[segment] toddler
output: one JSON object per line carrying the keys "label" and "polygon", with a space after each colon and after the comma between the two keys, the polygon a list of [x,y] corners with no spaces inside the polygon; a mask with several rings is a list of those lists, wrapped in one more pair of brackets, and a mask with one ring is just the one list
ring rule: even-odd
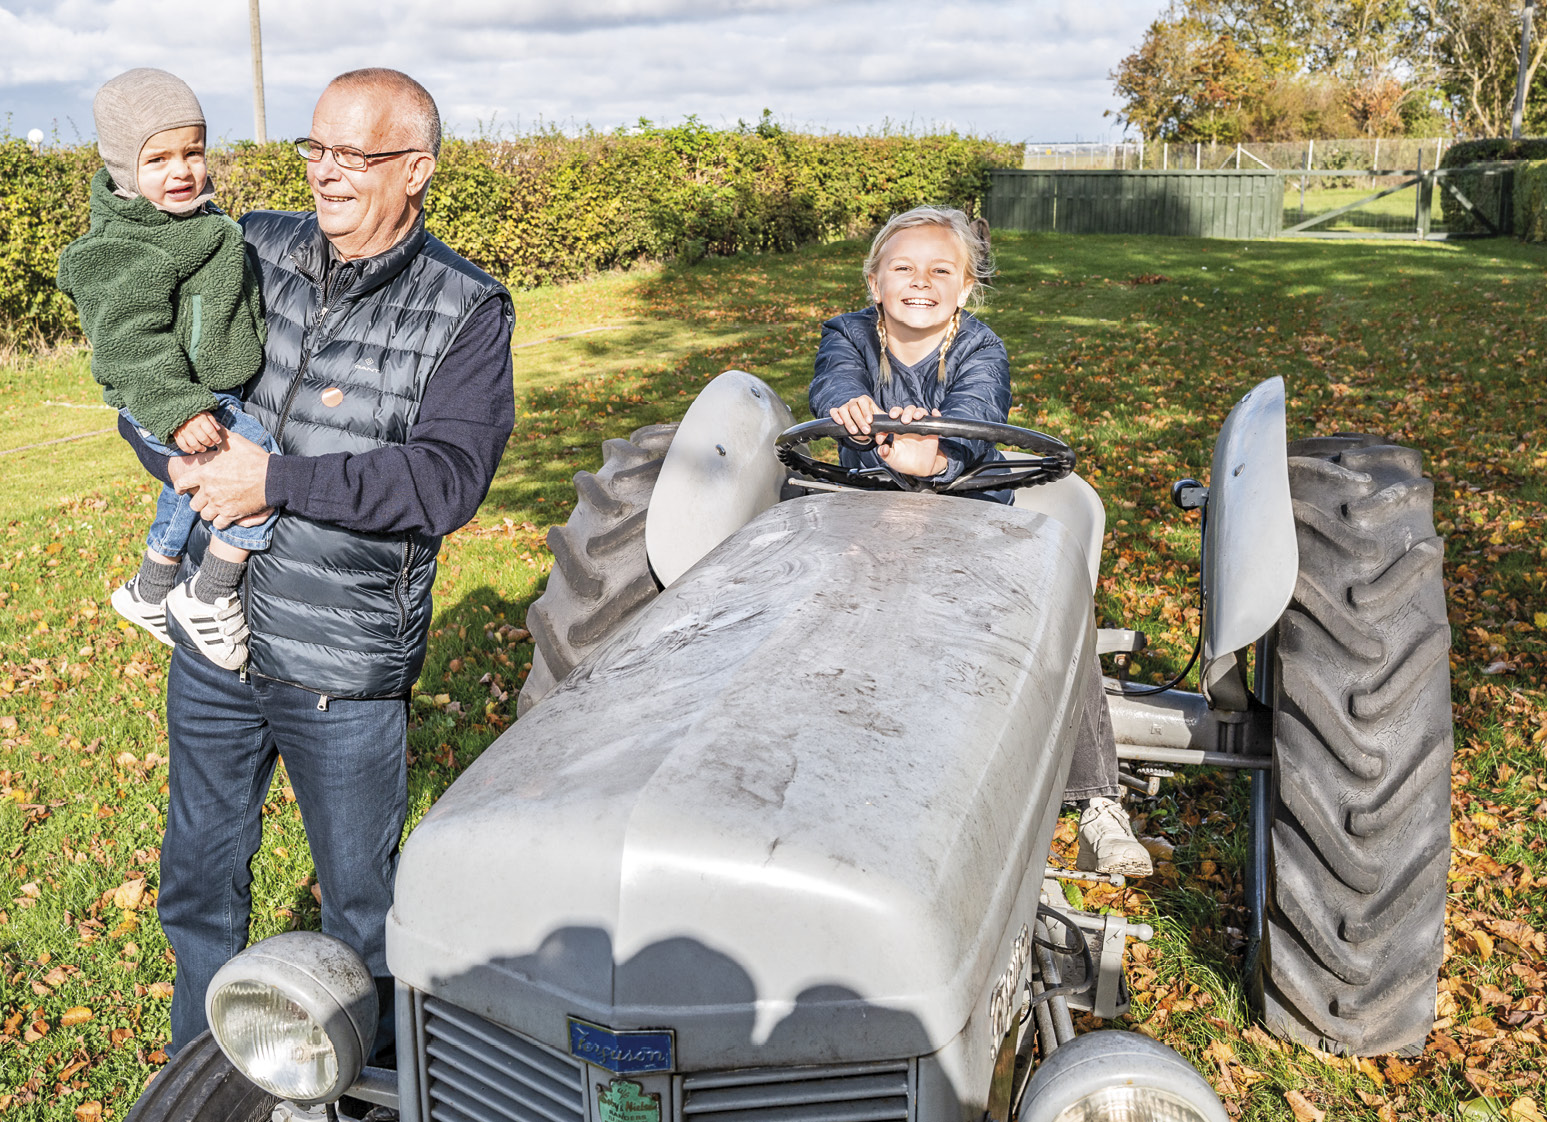
{"label": "toddler", "polygon": [[[900,434],[878,445],[871,433],[871,418],[880,413],[907,424],[930,415],[1006,424],[1011,400],[1008,354],[1000,338],[966,309],[981,304],[983,290],[994,271],[987,238],[960,210],[922,205],[890,219],[874,239],[862,272],[874,305],[825,322],[808,399],[814,416],[829,416],[849,433],[840,444],[840,462],[848,468],[886,466],[900,473],[948,483],[984,461],[1005,459],[992,443]],[[1095,654],[1083,669],[1081,731],[1064,797],[1082,807],[1077,865],[1083,870],[1143,877],[1153,871],[1147,850],[1136,840],[1119,801],[1116,749]],[[1014,492],[1005,489],[970,495],[1010,504]]]}
{"label": "toddler", "polygon": [[[262,367],[265,329],[257,282],[239,226],[209,202],[213,189],[205,163],[205,119],[189,86],[163,70],[140,68],[119,75],[100,88],[92,106],[104,168],[91,180],[90,231],[66,247],[59,260],[58,287],[73,299],[93,351],[91,368],[108,404],[117,408],[150,447],[169,456],[195,454],[219,448],[230,430],[274,451],[273,441],[232,394]],[[174,616],[191,645],[217,665],[234,670],[245,664],[247,628],[238,593],[249,551],[268,548],[274,513],[215,532],[199,572],[177,584],[178,564],[197,516],[186,497],[165,486],[158,502],[142,566],[110,599],[115,611],[171,646],[166,616]]]}

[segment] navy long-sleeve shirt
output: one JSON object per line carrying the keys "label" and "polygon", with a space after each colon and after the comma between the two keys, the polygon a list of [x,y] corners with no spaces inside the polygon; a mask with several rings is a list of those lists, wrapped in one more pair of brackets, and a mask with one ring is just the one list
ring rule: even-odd
{"label": "navy long-sleeve shirt", "polygon": [[[277,510],[365,532],[386,533],[413,531],[442,536],[470,521],[487,492],[514,424],[510,321],[503,300],[494,297],[472,312],[427,384],[406,443],[355,454],[339,453],[316,456],[272,456],[268,462],[266,501]],[[147,449],[131,425],[120,419],[119,429],[149,473],[168,483],[167,459]]]}

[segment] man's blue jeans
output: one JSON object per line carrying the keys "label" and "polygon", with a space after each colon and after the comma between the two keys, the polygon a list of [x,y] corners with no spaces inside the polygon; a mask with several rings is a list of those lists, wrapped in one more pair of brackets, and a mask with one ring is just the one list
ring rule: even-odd
{"label": "man's blue jeans", "polygon": [[[180,558],[184,551],[191,531],[200,516],[191,508],[191,495],[178,493],[173,487],[164,485],[158,500],[154,519],[146,540],[147,548],[166,557]],[[217,407],[210,413],[221,426],[240,435],[272,453],[278,451],[273,439],[258,421],[245,413],[240,399],[229,393],[216,393]],[[232,525],[223,529],[212,530],[213,537],[248,552],[268,549],[277,512],[260,523],[253,526]],[[127,409],[120,409],[120,414],[132,424],[148,448],[169,457],[186,455],[177,448],[164,443],[139,423]]]}
{"label": "man's blue jeans", "polygon": [[247,945],[251,902],[251,862],[261,842],[261,813],[277,758],[282,756],[305,826],[322,893],[322,930],[345,941],[363,956],[384,999],[377,1045],[390,1055],[392,1028],[391,982],[385,959],[384,921],[389,910],[407,804],[405,699],[329,700],[321,710],[319,694],[261,677],[241,677],[179,647],[174,650],[168,679],[167,718],[170,738],[169,803],[160,866],[158,916],[177,957],[177,975],[171,1011],[173,1052],[187,1044],[207,1027],[203,999],[217,969]]}

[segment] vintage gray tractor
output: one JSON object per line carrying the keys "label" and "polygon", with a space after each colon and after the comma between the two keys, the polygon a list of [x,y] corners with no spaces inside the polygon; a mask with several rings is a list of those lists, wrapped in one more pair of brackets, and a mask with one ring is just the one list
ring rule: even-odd
{"label": "vintage gray tractor", "polygon": [[[388,931],[388,961],[397,980],[398,1071],[362,1068],[377,1002],[363,965],[341,942],[297,932],[256,944],[221,970],[205,998],[214,1032],[178,1055],[136,1106],[135,1119],[264,1118],[276,1099],[327,1104],[345,1093],[419,1122],[912,1122],[1226,1119],[1208,1081],[1179,1055],[1137,1032],[1074,1032],[1072,1009],[1110,1018],[1126,1010],[1123,948],[1149,928],[1070,908],[1057,886],[1049,856],[1075,737],[1077,670],[1090,653],[1138,650],[1138,632],[1096,629],[1092,604],[1105,526],[1103,506],[1060,441],[1023,429],[935,419],[913,427],[1010,445],[1010,460],[948,486],[821,465],[800,449],[835,426],[795,423],[788,407],[758,378],[732,370],[708,385],[681,422],[605,442],[601,470],[577,475],[578,505],[549,538],[556,567],[527,618],[537,646],[516,722],[452,785],[406,842]],[[1451,751],[1446,614],[1430,486],[1414,450],[1348,435],[1286,444],[1283,382],[1271,378],[1241,399],[1218,436],[1209,487],[1183,480],[1172,497],[1204,511],[1200,693],[1107,684],[1120,755],[1133,769],[1196,764],[1251,769],[1251,983],[1270,1031],[1324,1049],[1362,1055],[1419,1048],[1432,1025],[1442,946]],[[1012,506],[962,499],[969,488],[1019,486]]]}

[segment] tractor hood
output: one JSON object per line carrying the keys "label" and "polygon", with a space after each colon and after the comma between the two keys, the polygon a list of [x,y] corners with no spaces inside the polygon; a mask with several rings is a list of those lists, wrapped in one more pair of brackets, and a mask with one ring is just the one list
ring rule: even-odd
{"label": "tractor hood", "polygon": [[1095,638],[1086,557],[1069,531],[1046,515],[984,502],[926,495],[845,493],[802,498],[765,510],[645,607],[482,755],[434,806],[405,845],[387,930],[390,969],[407,984],[566,1051],[570,1016],[616,1029],[673,1029],[677,1071],[928,1054],[962,1032],[1006,962],[1008,945],[1039,885],[1072,749],[1078,665]]}

